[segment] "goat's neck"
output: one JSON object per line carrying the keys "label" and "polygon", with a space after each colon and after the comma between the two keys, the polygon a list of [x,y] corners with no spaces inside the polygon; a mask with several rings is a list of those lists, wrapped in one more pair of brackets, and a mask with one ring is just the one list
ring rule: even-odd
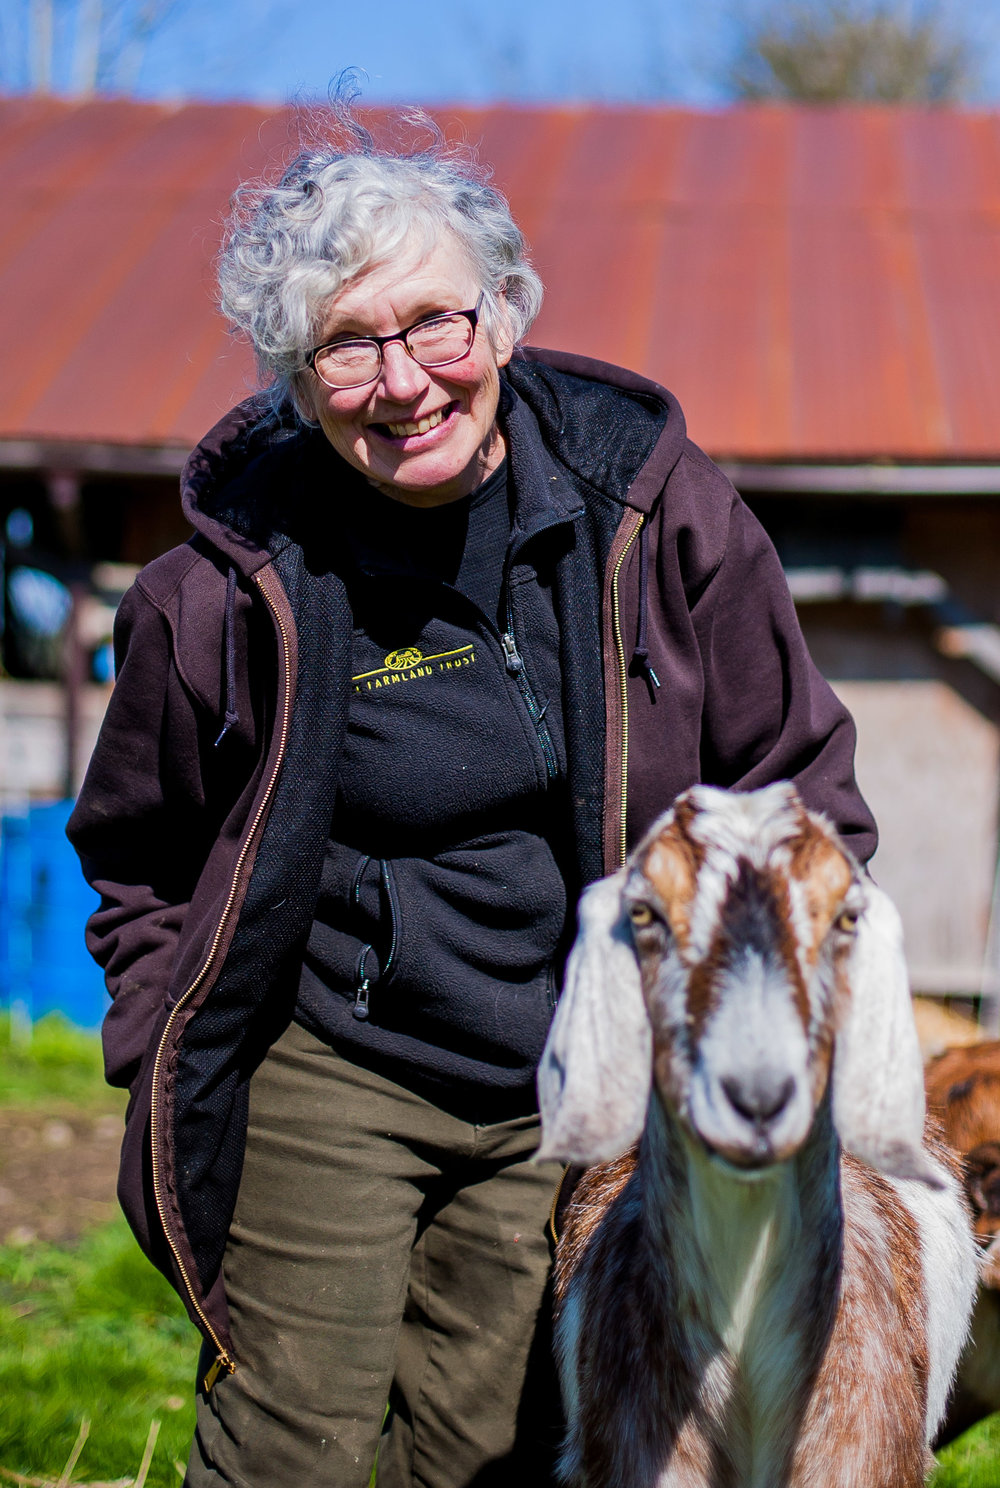
{"label": "goat's neck", "polygon": [[679,1298],[736,1359],[765,1332],[786,1327],[801,1335],[822,1296],[821,1275],[836,1270],[842,1232],[839,1180],[839,1147],[833,1130],[828,1101],[822,1103],[807,1142],[795,1157],[747,1179],[713,1160],[687,1134],[653,1095],[640,1155],[646,1223],[661,1233],[649,1235],[658,1250],[670,1252]]}

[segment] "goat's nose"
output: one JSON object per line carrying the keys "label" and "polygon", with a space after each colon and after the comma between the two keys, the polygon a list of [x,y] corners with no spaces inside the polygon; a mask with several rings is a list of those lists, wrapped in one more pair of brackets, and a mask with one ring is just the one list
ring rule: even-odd
{"label": "goat's nose", "polygon": [[732,1107],[749,1123],[762,1127],[774,1121],[790,1102],[795,1089],[794,1079],[790,1076],[782,1080],[758,1076],[742,1079],[727,1075],[721,1082],[723,1090]]}

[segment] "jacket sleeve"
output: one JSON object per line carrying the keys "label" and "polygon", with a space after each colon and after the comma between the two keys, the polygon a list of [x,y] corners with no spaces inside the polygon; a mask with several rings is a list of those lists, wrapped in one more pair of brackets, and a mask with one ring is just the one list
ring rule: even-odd
{"label": "jacket sleeve", "polygon": [[760,524],[739,498],[733,499],[723,557],[690,611],[703,658],[705,687],[702,726],[702,775],[706,782],[747,791],[781,779],[793,780],[808,808],[826,813],[860,861],[867,862],[878,844],[874,820],[857,786],[854,772],[855,728],[849,713],[817,669],[808,653],[778,556]]}
{"label": "jacket sleeve", "polygon": [[112,1003],[104,1025],[105,1068],[110,1083],[130,1085],[166,999],[178,940],[191,895],[208,850],[208,823],[200,760],[210,720],[199,718],[199,709],[173,663],[171,634],[165,616],[138,584],[124,598],[116,620],[115,641],[117,681],[79,798],[66,831],[80,856],[84,874],[102,899],[85,928],[87,948],[103,968]]}

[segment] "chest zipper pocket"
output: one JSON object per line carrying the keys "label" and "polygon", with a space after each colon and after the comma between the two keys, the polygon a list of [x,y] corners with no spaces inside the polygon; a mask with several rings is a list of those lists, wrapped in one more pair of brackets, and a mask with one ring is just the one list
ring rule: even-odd
{"label": "chest zipper pocket", "polygon": [[[359,1021],[368,1021],[370,1014],[370,989],[373,981],[379,982],[389,976],[396,960],[399,929],[399,907],[395,883],[389,863],[384,859],[374,860],[368,855],[362,857],[355,875],[352,887],[352,896],[355,907],[359,907],[363,880],[369,864],[377,860],[379,872],[380,902],[387,908],[390,936],[385,962],[381,964],[372,942],[363,944],[358,956],[355,979],[355,997],[351,1009],[353,1017]],[[374,960],[374,973],[369,973],[369,957]]]}
{"label": "chest zipper pocket", "polygon": [[506,608],[507,630],[500,637],[507,672],[514,678],[536,734],[545,765],[547,780],[552,781],[558,778],[559,769],[554,746],[545,717],[548,703],[540,705],[527,676],[523,658],[518,650],[514,626],[513,605],[509,578],[506,582]]}

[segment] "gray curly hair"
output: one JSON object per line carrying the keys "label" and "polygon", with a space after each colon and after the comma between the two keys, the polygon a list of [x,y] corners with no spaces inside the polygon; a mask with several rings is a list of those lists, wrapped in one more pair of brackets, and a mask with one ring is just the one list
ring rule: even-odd
{"label": "gray curly hair", "polygon": [[301,152],[273,185],[243,186],[236,192],[218,266],[221,308],[235,328],[247,334],[254,347],[259,373],[275,409],[289,399],[303,420],[312,422],[297,387],[308,351],[316,341],[325,305],[351,280],[403,252],[427,252],[443,231],[451,231],[462,245],[483,288],[482,324],[495,346],[501,333],[520,341],[540,309],[543,289],[504,197],[488,183],[488,175],[469,152],[445,148],[436,132],[433,147],[407,154],[378,149],[365,129],[350,121],[351,148],[318,147]]}

